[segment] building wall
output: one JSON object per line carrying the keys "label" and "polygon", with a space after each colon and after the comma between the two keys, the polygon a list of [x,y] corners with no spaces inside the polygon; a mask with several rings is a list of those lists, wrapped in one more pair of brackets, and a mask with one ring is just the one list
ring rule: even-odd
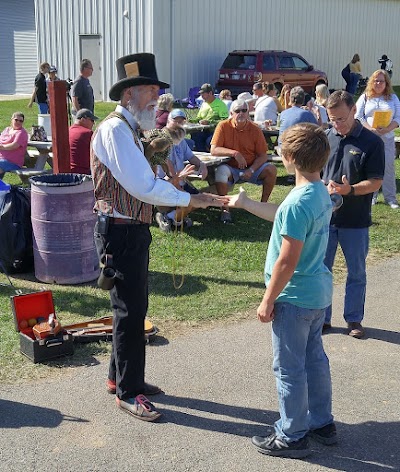
{"label": "building wall", "polygon": [[[98,63],[94,63],[93,80],[95,76],[100,77],[100,89],[101,95],[96,98],[107,100],[109,88],[116,80],[116,73],[115,62],[117,58],[127,54],[139,51],[151,51],[153,47],[151,29],[142,27],[146,24],[151,24],[152,10],[152,0],[51,0],[35,0],[37,11],[38,48],[42,57],[52,64],[57,65],[59,77],[73,79],[79,75],[79,64],[82,57],[80,49],[80,37],[84,35],[100,35],[100,55]],[[124,16],[124,10],[128,10],[128,15]]]}
{"label": "building wall", "polygon": [[0,61],[0,94],[28,94],[32,92],[34,84],[34,78],[38,72],[37,59],[36,32],[35,29],[34,0],[22,0],[18,1],[18,8],[16,8],[15,2],[0,0],[0,44],[1,48]]}
{"label": "building wall", "polygon": [[378,66],[377,60],[385,52],[394,62],[394,83],[400,83],[400,50],[398,46],[398,20],[400,16],[400,0],[394,0],[258,0],[133,0],[35,0],[37,15],[37,27],[39,58],[58,65],[60,77],[65,78],[78,76],[80,35],[100,35],[100,59],[93,72],[100,78],[101,98],[108,99],[108,90],[116,80],[115,60],[119,57],[130,53],[147,51],[155,53],[159,78],[171,84],[171,91],[177,98],[185,97],[189,87],[207,82],[216,83],[217,72],[228,52],[234,49],[284,49],[302,54],[314,66],[327,72],[331,88],[340,88],[345,85],[339,73],[357,51],[360,55],[364,75],[370,75]]}
{"label": "building wall", "polygon": [[[363,76],[369,75],[379,67],[377,60],[384,52],[391,58],[394,64],[393,83],[400,83],[400,59],[399,36],[400,0],[282,0],[249,0],[245,3],[241,0],[172,0],[173,17],[172,41],[174,53],[174,66],[175,72],[173,93],[177,96],[184,96],[190,86],[199,85],[205,82],[215,83],[217,79],[217,71],[229,51],[236,49],[283,49],[301,54],[316,68],[327,72],[331,88],[341,88],[345,85],[340,73],[342,69],[351,59],[354,53],[360,53]],[[162,44],[155,43],[155,50],[162,48]],[[164,0],[156,0],[156,4]]]}

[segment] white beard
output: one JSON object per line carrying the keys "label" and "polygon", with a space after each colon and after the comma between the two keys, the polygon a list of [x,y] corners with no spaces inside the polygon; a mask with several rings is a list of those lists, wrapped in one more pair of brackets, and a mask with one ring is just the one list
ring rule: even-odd
{"label": "white beard", "polygon": [[134,118],[137,122],[142,130],[147,131],[145,130],[150,130],[155,128],[156,118],[156,112],[154,108],[149,109],[145,108],[144,110],[137,110],[134,100],[130,100],[127,106],[128,111],[132,114]]}

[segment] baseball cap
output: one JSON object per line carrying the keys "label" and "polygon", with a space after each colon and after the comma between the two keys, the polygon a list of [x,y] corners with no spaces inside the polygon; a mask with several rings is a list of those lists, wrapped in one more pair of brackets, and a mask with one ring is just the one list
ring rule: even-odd
{"label": "baseball cap", "polygon": [[91,119],[92,120],[96,120],[99,118],[93,114],[89,109],[84,108],[79,110],[78,111],[76,114],[76,119],[87,118]]}
{"label": "baseball cap", "polygon": [[180,109],[174,109],[169,113],[170,118],[174,119],[180,117],[186,119],[186,116],[184,112]]}
{"label": "baseball cap", "polygon": [[232,102],[230,109],[231,111],[235,112],[240,109],[247,108],[248,110],[248,105],[246,101],[238,98]]}
{"label": "baseball cap", "polygon": [[56,66],[52,65],[51,65],[49,69],[49,72],[57,72],[57,70]]}
{"label": "baseball cap", "polygon": [[237,99],[242,100],[248,103],[255,100],[252,95],[248,92],[243,92],[237,96]]}
{"label": "baseball cap", "polygon": [[202,85],[199,91],[199,95],[203,93],[213,93],[213,88],[210,83],[206,83]]}

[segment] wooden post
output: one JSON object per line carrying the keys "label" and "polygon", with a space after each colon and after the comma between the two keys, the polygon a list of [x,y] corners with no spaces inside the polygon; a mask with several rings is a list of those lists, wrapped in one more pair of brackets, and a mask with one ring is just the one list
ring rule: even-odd
{"label": "wooden post", "polygon": [[52,137],[53,167],[53,173],[71,173],[70,164],[69,131],[67,105],[67,90],[66,81],[62,80],[48,82],[48,89],[50,106],[50,110]]}

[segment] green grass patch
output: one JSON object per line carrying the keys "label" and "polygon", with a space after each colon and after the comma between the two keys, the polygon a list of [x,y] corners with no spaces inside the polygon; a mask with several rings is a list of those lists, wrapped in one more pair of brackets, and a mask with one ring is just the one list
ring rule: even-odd
{"label": "green grass patch", "polygon": [[[241,210],[233,210],[235,225],[224,225],[219,222],[220,210],[212,209],[196,210],[191,215],[194,225],[186,232],[163,234],[155,224],[151,229],[153,237],[151,251],[149,285],[150,283],[149,317],[160,329],[160,335],[170,337],[195,326],[247,317],[258,305],[264,292],[263,275],[265,256],[272,225]],[[106,343],[93,343],[83,346],[77,346],[73,357],[43,364],[34,365],[19,353],[19,339],[15,329],[10,302],[10,298],[14,293],[12,287],[0,286],[0,382],[8,382],[57,375],[67,366],[91,365],[97,357],[108,353],[110,346]],[[96,288],[95,283],[73,286],[47,285],[36,281],[33,274],[22,274],[11,278],[15,287],[25,292],[37,291],[43,288],[52,290],[57,314],[63,324],[81,321],[110,314],[108,293]],[[399,213],[383,204],[380,196],[380,203],[373,207],[373,225],[370,232],[371,236],[369,263],[375,263],[400,252],[400,234],[398,230]],[[286,183],[286,173],[282,165],[278,165],[278,181],[270,200],[277,203],[283,200],[292,187]],[[343,258],[339,253],[335,267],[335,282],[343,281],[345,272]],[[115,104],[96,104],[96,114],[100,117],[105,117]],[[261,188],[247,184],[245,188],[249,195],[258,200],[261,195]],[[398,187],[400,192],[400,160],[396,160]],[[13,174],[6,174],[6,182],[18,183]],[[22,107],[7,105],[7,115]],[[182,288],[176,290],[174,282],[178,285],[183,275],[184,281]],[[8,284],[5,276],[0,273],[0,283]],[[6,102],[0,102],[1,109]]]}

